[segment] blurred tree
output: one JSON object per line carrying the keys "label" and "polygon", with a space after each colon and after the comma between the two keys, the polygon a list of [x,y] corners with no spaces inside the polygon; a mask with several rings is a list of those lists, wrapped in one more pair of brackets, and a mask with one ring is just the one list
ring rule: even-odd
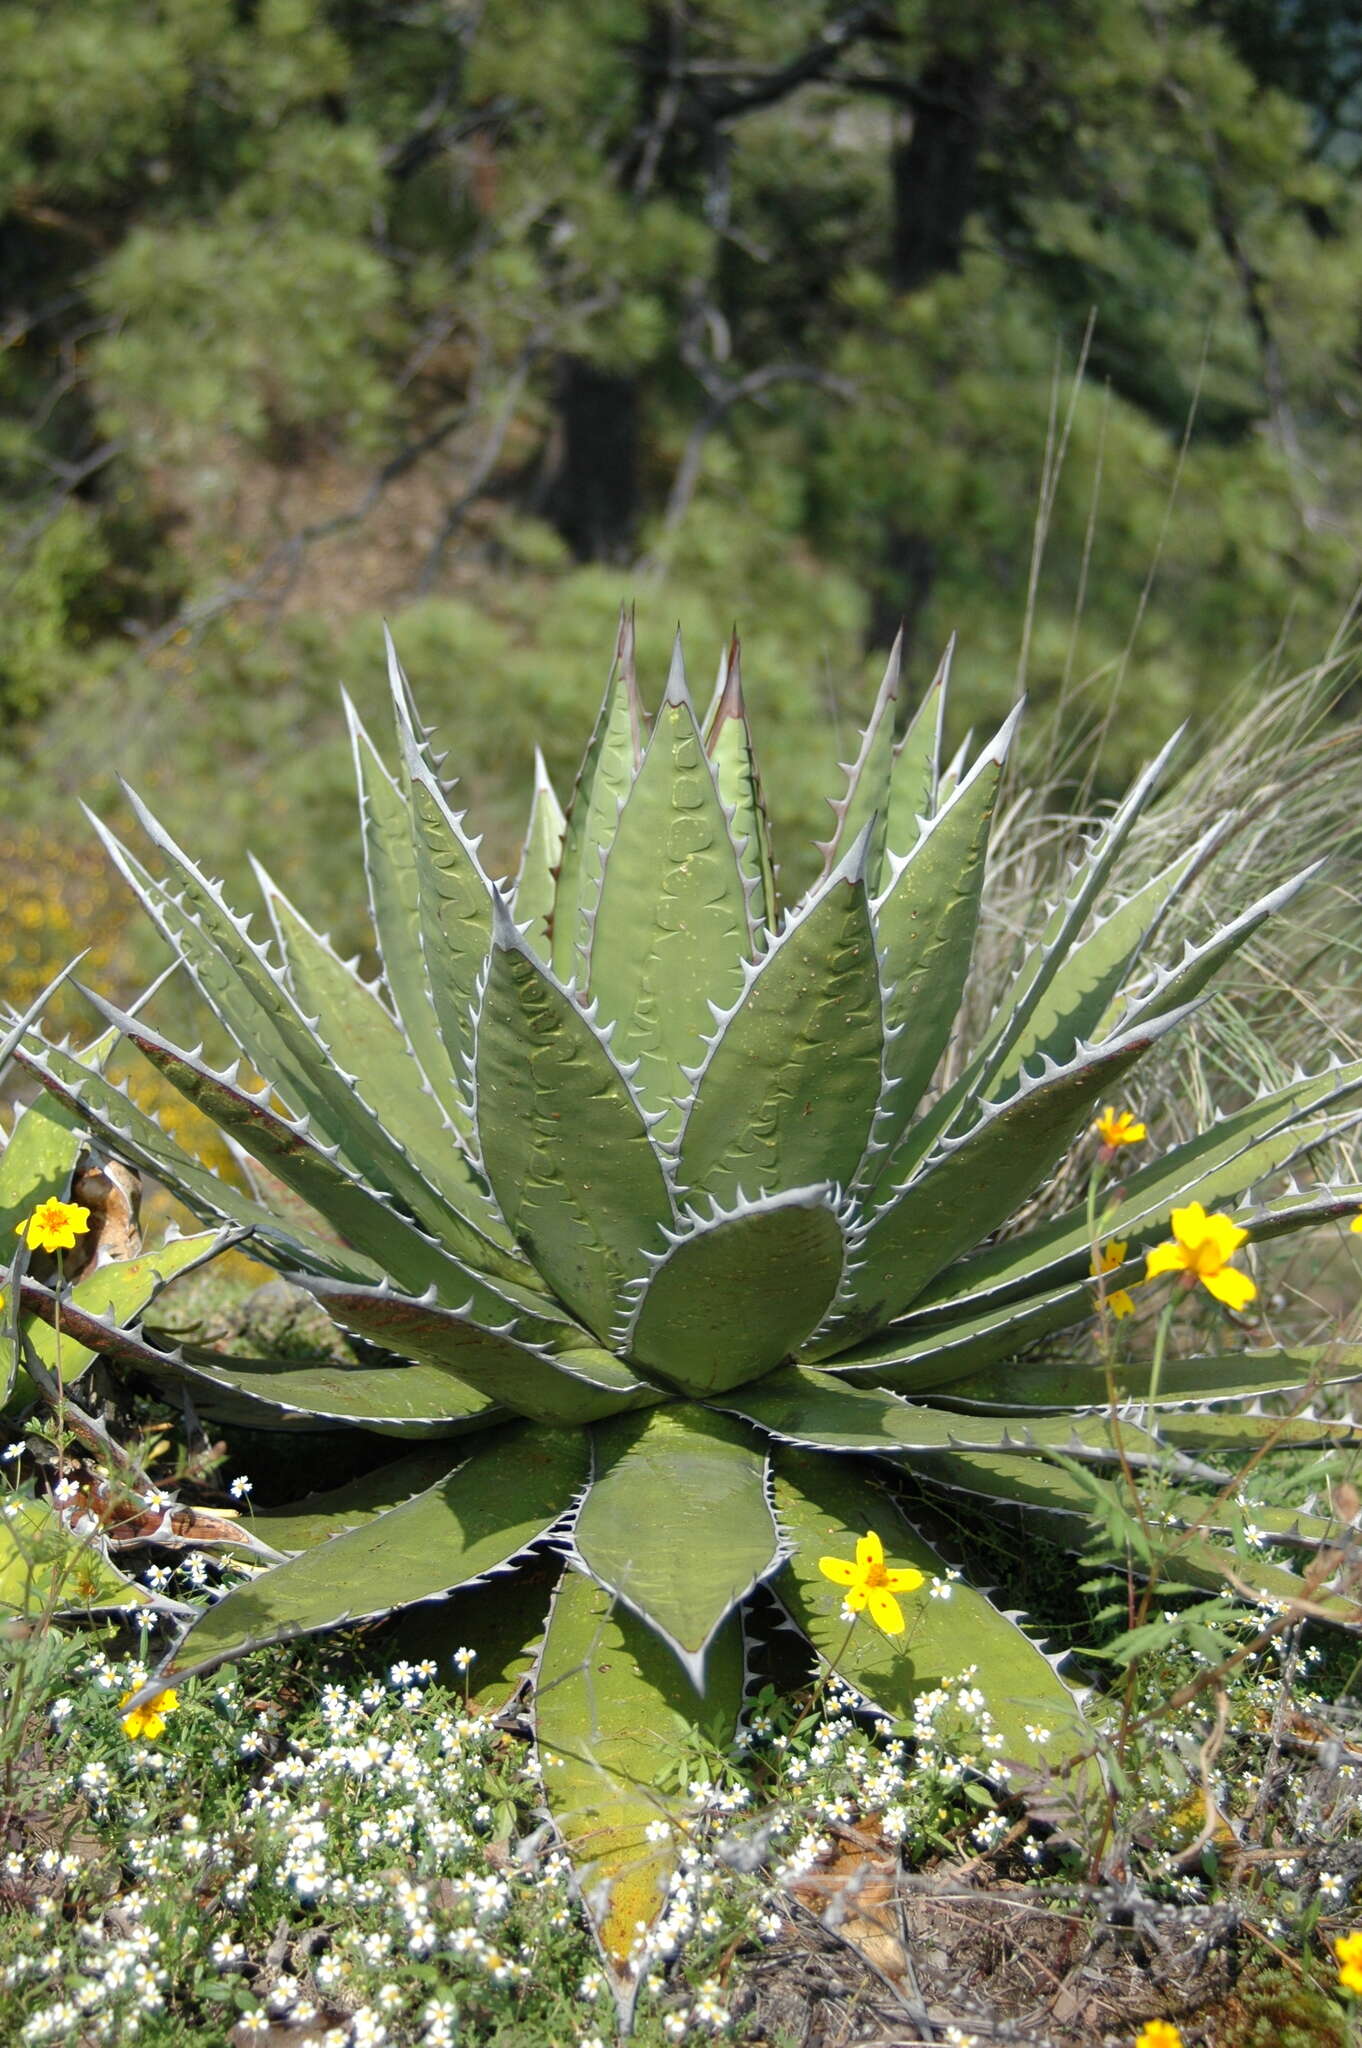
{"label": "blurred tree", "polygon": [[[1005,702],[1020,670],[1042,694],[1110,684],[1133,658],[1143,680],[1126,745],[1274,652],[1287,620],[1302,654],[1318,652],[1357,577],[1362,47],[1344,0],[784,0],[301,0],[6,0],[0,7],[0,486],[0,687],[7,746],[23,745],[46,701],[125,665],[130,633],[148,653],[244,604],[252,635],[298,605],[307,563],[378,519],[398,480],[427,479],[434,510],[406,544],[385,601],[465,591],[474,564],[488,611],[506,617],[505,578],[572,587],[584,564],[667,575],[706,606],[743,562],[742,602],[800,602],[821,575],[855,581],[869,641],[907,618],[919,673],[956,622],[967,625],[966,680],[982,709]],[[535,519],[564,545],[530,546]],[[831,593],[808,616],[845,616]],[[516,624],[534,638],[544,604]]]}

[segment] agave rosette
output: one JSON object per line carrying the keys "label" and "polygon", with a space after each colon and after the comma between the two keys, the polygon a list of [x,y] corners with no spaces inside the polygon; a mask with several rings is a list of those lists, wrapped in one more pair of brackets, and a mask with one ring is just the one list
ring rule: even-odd
{"label": "agave rosette", "polygon": [[[351,713],[370,906],[383,975],[367,984],[261,872],[273,941],[265,945],[140,804],[159,873],[101,828],[112,855],[265,1087],[253,1089],[103,1002],[102,1015],[267,1173],[249,1195],[199,1164],[118,1088],[65,1049],[30,1039],[22,1058],[104,1145],[161,1179],[207,1220],[251,1231],[256,1250],[315,1295],[360,1351],[353,1365],[225,1357],[69,1311],[72,1336],[161,1377],[187,1380],[200,1406],[296,1429],[339,1424],[425,1442],[354,1484],[254,1518],[257,1534],[291,1558],[230,1592],[185,1631],[154,1685],[281,1639],[496,1582],[497,1677],[534,1667],[548,1797],[623,1996],[635,1973],[636,1926],[657,1914],[677,1849],[648,1824],[684,1808],[656,1784],[667,1747],[693,1722],[734,1727],[742,1700],[744,1605],[762,1581],[841,1677],[897,1720],[922,1690],[974,1664],[1013,1769],[1062,1771],[1084,1747],[1071,1695],[1044,1652],[978,1590],[916,1601],[907,1639],[846,1627],[816,1559],[877,1528],[892,1556],[938,1578],[945,1566],[876,1480],[879,1459],[985,1501],[1014,1500],[1078,1539],[1117,1462],[1156,1462],[1204,1508],[1232,1462],[1276,1428],[1258,1398],[1362,1374],[1362,1353],[1239,1348],[1169,1363],[1152,1400],[1148,1365],[1123,1366],[1119,1420],[1102,1370],[1045,1354],[1044,1340],[1093,1316],[1092,1244],[1084,1205],[1012,1224],[1145,1053],[1186,1019],[1217,970],[1303,882],[1299,876],[1161,968],[1144,959],[1150,938],[1214,847],[1215,831],[1123,897],[1111,875],[1167,761],[1167,749],[1091,840],[983,1037],[946,1087],[939,1080],[972,964],[993,814],[1016,715],[971,764],[939,765],[944,670],[896,743],[897,650],[848,777],[818,883],[783,915],[734,647],[703,721],[688,697],[679,646],[654,720],[641,707],[628,621],[566,816],[539,765],[522,866],[513,886],[488,879],[393,656],[396,774]],[[1106,1232],[1128,1248],[1109,1285],[1129,1284],[1179,1202],[1231,1207],[1256,1241],[1359,1206],[1362,1189],[1308,1187],[1249,1201],[1358,1113],[1362,1062],[1295,1079],[1129,1173]],[[1172,1569],[1197,1585],[1246,1568],[1212,1533],[1187,1546]],[[1266,1556],[1251,1566],[1262,1593],[1289,1598],[1303,1581]],[[1291,1439],[1322,1441],[1347,1426],[1302,1414]],[[1277,1533],[1307,1544],[1328,1530],[1294,1516]],[[54,1317],[51,1295],[26,1282],[26,1306]]]}

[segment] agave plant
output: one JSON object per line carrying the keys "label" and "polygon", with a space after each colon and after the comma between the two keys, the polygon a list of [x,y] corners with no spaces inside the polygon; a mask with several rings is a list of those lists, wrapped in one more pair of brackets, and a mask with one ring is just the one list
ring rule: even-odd
{"label": "agave plant", "polygon": [[[379,980],[366,983],[261,871],[273,942],[264,944],[134,797],[159,873],[101,827],[111,854],[264,1086],[247,1085],[102,1001],[101,1014],[265,1171],[250,1194],[205,1169],[123,1093],[65,1049],[30,1037],[23,1059],[82,1124],[312,1292],[356,1348],[351,1363],[249,1359],[166,1345],[68,1308],[71,1335],[230,1412],[301,1431],[340,1425],[427,1442],[350,1484],[256,1518],[256,1532],[290,1559],[236,1587],[186,1630],[152,1687],[272,1642],[454,1593],[460,1631],[481,1619],[484,1692],[533,1670],[546,1793],[624,1998],[678,1850],[652,1822],[683,1811],[662,1767],[694,1723],[732,1731],[741,1709],[748,1596],[763,1583],[839,1678],[899,1721],[922,1690],[974,1666],[1013,1777],[1063,1770],[1085,1747],[1072,1696],[1039,1646],[978,1590],[918,1598],[904,1638],[846,1622],[817,1561],[875,1530],[891,1555],[941,1583],[948,1568],[896,1506],[886,1465],[985,1500],[1021,1502],[1080,1540],[1106,1475],[1153,1464],[1209,1523],[1168,1567],[1195,1585],[1251,1570],[1264,1593],[1289,1597],[1303,1581],[1267,1558],[1249,1566],[1214,1535],[1226,1463],[1277,1433],[1320,1442],[1347,1425],[1263,1416],[1257,1398],[1362,1374],[1362,1355],[1245,1347],[1233,1328],[1213,1355],[1118,1365],[1119,1414],[1104,1369],[1045,1343],[1094,1317],[1089,1209],[1034,1202],[1150,1047],[1185,1023],[1215,973],[1306,878],[1298,877],[1162,967],[1145,949],[1224,835],[1223,823],[1123,897],[1110,877],[1169,757],[1166,749],[1087,845],[978,1044],[951,1045],[981,913],[990,828],[1016,715],[973,762],[939,763],[945,668],[896,744],[899,651],[892,656],[811,889],[782,912],[734,645],[703,721],[688,696],[679,642],[655,719],[640,704],[628,620],[566,816],[539,765],[521,869],[512,886],[487,877],[390,649],[398,754],[394,775],[350,711]],[[1362,1188],[1300,1187],[1248,1201],[1359,1113],[1362,1062],[1295,1079],[1137,1167],[1103,1206],[1105,1234],[1127,1248],[1104,1284],[1129,1286],[1176,1204],[1230,1205],[1255,1242],[1358,1208]],[[1329,1526],[1283,1516],[1278,1534],[1306,1544]],[[55,1318],[50,1294],[27,1281],[26,1306]],[[1317,1604],[1350,1618],[1346,1597],[1315,1588]]]}

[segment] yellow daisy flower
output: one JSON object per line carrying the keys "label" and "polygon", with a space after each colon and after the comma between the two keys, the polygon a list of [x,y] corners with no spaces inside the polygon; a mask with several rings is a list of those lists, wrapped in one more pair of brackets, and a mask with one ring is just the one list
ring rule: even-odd
{"label": "yellow daisy flower", "polygon": [[1183,2048],[1183,2038],[1178,2028],[1172,2023],[1162,2019],[1148,2021],[1137,2037],[1133,2048]]}
{"label": "yellow daisy flower", "polygon": [[1170,1212],[1173,1239],[1156,1246],[1147,1254],[1146,1277],[1151,1279],[1166,1273],[1181,1273],[1185,1288],[1200,1283],[1217,1299],[1233,1310],[1242,1310],[1257,1297],[1256,1285],[1250,1276],[1228,1263],[1235,1251],[1247,1241],[1248,1233],[1224,1214],[1207,1214],[1200,1203],[1194,1202]]}
{"label": "yellow daisy flower", "polygon": [[[1095,1252],[1091,1264],[1091,1272],[1095,1278],[1118,1269],[1126,1260],[1128,1247],[1126,1241],[1113,1240]],[[1134,1302],[1128,1291],[1123,1288],[1106,1290],[1103,1298],[1107,1309],[1115,1319],[1120,1320],[1134,1313]]]}
{"label": "yellow daisy flower", "polygon": [[1145,1142],[1148,1128],[1128,1110],[1107,1105],[1091,1127],[1108,1151],[1114,1153],[1123,1146]]}
{"label": "yellow daisy flower", "polygon": [[89,1209],[51,1197],[39,1205],[27,1219],[17,1225],[15,1234],[25,1238],[29,1249],[51,1253],[74,1248],[77,1235],[85,1235],[89,1227]]}
{"label": "yellow daisy flower", "polygon": [[[163,1734],[166,1724],[166,1716],[179,1708],[178,1695],[174,1689],[166,1689],[154,1696],[151,1700],[123,1715],[121,1724],[126,1735],[133,1740],[141,1739],[156,1740]],[[127,1707],[135,1694],[128,1692],[119,1702],[120,1709]]]}
{"label": "yellow daisy flower", "polygon": [[890,1568],[886,1566],[882,1540],[872,1531],[857,1539],[855,1563],[828,1555],[819,1559],[819,1570],[833,1582],[847,1589],[846,1604],[855,1613],[868,1606],[872,1620],[887,1634],[903,1633],[905,1626],[903,1614],[895,1595],[914,1592],[925,1583],[924,1574],[914,1568]]}
{"label": "yellow daisy flower", "polygon": [[1334,1937],[1333,1947],[1338,1964],[1340,1988],[1362,1996],[1362,1930],[1354,1930],[1345,1935]]}

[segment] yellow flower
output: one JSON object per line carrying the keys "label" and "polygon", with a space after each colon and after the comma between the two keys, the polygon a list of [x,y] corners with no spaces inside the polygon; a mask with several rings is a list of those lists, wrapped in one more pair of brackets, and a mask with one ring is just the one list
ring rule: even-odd
{"label": "yellow flower", "polygon": [[1184,2048],[1180,2030],[1173,2024],[1163,2019],[1156,2019],[1147,2023],[1136,2039],[1135,2048]]}
{"label": "yellow flower", "polygon": [[25,1237],[30,1250],[40,1249],[48,1253],[75,1248],[76,1236],[85,1234],[89,1227],[89,1209],[51,1197],[39,1205],[26,1220],[16,1225],[16,1234]]}
{"label": "yellow flower", "polygon": [[1345,1935],[1335,1937],[1333,1945],[1338,1964],[1340,1987],[1350,1992],[1362,1995],[1362,1930],[1354,1930]]}
{"label": "yellow flower", "polygon": [[1362,1213],[1359,1213],[1353,1220],[1350,1226],[1350,1231],[1355,1234],[1362,1234]]}
{"label": "yellow flower", "polygon": [[896,1634],[904,1632],[905,1622],[895,1594],[914,1592],[925,1583],[924,1575],[914,1568],[889,1568],[885,1566],[882,1540],[872,1531],[857,1540],[855,1563],[827,1555],[819,1559],[819,1570],[833,1582],[848,1589],[845,1603],[855,1613],[869,1606],[872,1620],[886,1633]]}
{"label": "yellow flower", "polygon": [[[165,1717],[180,1707],[176,1690],[168,1689],[157,1694],[148,1702],[122,1716],[122,1726],[128,1738],[156,1740],[163,1734],[166,1724]],[[128,1692],[119,1702],[120,1709],[126,1707],[135,1694]]]}
{"label": "yellow flower", "polygon": [[1101,1139],[1104,1147],[1113,1153],[1123,1146],[1143,1142],[1147,1137],[1147,1127],[1143,1122],[1137,1121],[1130,1110],[1117,1110],[1115,1106],[1106,1106],[1091,1128]]}
{"label": "yellow flower", "polygon": [[[1127,1242],[1113,1240],[1093,1253],[1091,1272],[1095,1278],[1118,1269],[1127,1260]],[[1106,1291],[1102,1298],[1108,1311],[1118,1320],[1134,1314],[1134,1302],[1129,1292],[1122,1288]]]}
{"label": "yellow flower", "polygon": [[1256,1298],[1257,1288],[1251,1277],[1227,1263],[1235,1251],[1247,1241],[1248,1233],[1223,1214],[1207,1214],[1199,1202],[1171,1211],[1171,1225],[1175,1239],[1156,1246],[1147,1254],[1146,1277],[1151,1279],[1165,1273],[1182,1273],[1185,1287],[1200,1282],[1216,1298],[1234,1310],[1242,1310]]}

